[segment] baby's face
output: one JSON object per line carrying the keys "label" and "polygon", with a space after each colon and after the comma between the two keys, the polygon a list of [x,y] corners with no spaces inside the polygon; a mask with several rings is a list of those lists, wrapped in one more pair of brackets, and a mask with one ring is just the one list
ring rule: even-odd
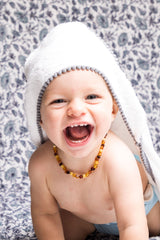
{"label": "baby's face", "polygon": [[52,81],[47,88],[42,99],[41,110],[41,125],[50,140],[55,143],[58,147],[64,151],[68,151],[72,152],[84,149],[84,148],[89,149],[89,145],[95,146],[101,141],[104,136],[109,130],[116,113],[114,106],[112,97],[102,77],[94,72],[85,70],[75,70],[63,74]]}

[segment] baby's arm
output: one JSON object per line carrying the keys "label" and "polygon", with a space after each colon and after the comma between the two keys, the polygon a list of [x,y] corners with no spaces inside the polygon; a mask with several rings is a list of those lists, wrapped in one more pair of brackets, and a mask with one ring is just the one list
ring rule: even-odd
{"label": "baby's arm", "polygon": [[36,235],[39,240],[64,240],[62,225],[58,208],[56,201],[50,192],[47,185],[47,181],[46,177],[47,173],[47,166],[43,163],[45,162],[40,155],[40,154],[35,153],[32,157],[30,161],[29,168],[29,174],[31,182],[31,209],[32,215],[33,225]]}
{"label": "baby's arm", "polygon": [[148,235],[148,230],[147,223],[144,206],[143,193],[142,185],[138,167],[134,158],[134,157],[128,148],[124,145],[120,143],[120,146],[116,146],[117,151],[112,152],[112,159],[113,161],[108,164],[110,164],[109,168],[109,183],[110,191],[114,204],[118,225],[121,240],[148,240],[149,236]]}

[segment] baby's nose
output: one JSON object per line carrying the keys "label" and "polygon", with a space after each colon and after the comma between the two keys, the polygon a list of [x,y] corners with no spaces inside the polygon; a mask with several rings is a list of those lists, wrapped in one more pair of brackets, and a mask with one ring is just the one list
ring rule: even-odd
{"label": "baby's nose", "polygon": [[85,105],[83,101],[78,99],[74,99],[76,100],[72,100],[68,106],[67,113],[68,116],[73,117],[79,117],[83,115],[85,115],[86,111]]}

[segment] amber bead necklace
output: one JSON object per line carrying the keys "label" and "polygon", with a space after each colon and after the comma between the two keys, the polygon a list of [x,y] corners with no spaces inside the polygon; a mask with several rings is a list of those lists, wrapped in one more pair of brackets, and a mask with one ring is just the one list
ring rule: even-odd
{"label": "amber bead necklace", "polygon": [[89,171],[83,174],[78,174],[68,170],[66,166],[63,163],[60,158],[58,154],[58,150],[56,146],[57,145],[53,145],[54,154],[59,165],[63,170],[65,173],[70,175],[75,178],[80,179],[86,178],[87,177],[98,167],[100,158],[101,158],[104,146],[105,146],[105,142],[107,134],[106,134],[101,143],[101,145],[97,156],[96,157],[93,165]]}

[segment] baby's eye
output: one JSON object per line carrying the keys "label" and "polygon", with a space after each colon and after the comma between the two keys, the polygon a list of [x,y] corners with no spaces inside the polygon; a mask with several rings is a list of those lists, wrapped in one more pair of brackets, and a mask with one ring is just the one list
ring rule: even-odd
{"label": "baby's eye", "polygon": [[100,103],[101,99],[101,96],[96,94],[89,94],[88,96],[87,94],[86,101],[88,104],[96,104]]}
{"label": "baby's eye", "polygon": [[96,99],[99,97],[95,94],[91,94],[87,96],[88,101],[89,100]]}
{"label": "baby's eye", "polygon": [[66,102],[64,99],[56,99],[54,100],[50,103],[50,105],[54,104],[52,105],[57,104],[59,104],[57,105],[62,104]]}
{"label": "baby's eye", "polygon": [[58,109],[63,108],[66,104],[67,100],[59,98],[52,100],[49,105],[54,109]]}
{"label": "baby's eye", "polygon": [[57,99],[52,102],[53,104],[56,103],[64,103],[66,101],[63,99]]}

